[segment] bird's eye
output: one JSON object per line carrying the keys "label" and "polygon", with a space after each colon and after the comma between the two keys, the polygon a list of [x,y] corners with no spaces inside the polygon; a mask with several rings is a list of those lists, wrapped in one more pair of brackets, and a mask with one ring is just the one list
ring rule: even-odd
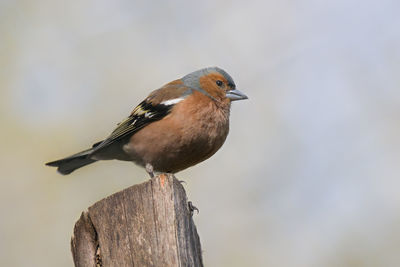
{"label": "bird's eye", "polygon": [[223,84],[223,82],[221,80],[217,80],[216,82],[217,86],[221,87]]}

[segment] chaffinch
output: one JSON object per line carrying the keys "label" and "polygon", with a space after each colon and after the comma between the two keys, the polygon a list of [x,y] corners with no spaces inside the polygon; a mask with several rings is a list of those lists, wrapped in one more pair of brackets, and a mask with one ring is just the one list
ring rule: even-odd
{"label": "chaffinch", "polygon": [[122,121],[110,135],[104,140],[94,144],[91,148],[65,158],[55,161],[46,163],[46,165],[58,167],[58,171],[62,174],[68,174],[79,168],[97,161],[115,159],[133,162],[144,167],[152,178],[153,171],[175,173],[205,160],[212,156],[223,144],[229,132],[229,117],[231,102],[237,100],[248,99],[246,95],[236,89],[235,83],[229,74],[217,67],[210,67],[193,72],[180,79],[173,81],[154,91],[132,111],[129,117]]}

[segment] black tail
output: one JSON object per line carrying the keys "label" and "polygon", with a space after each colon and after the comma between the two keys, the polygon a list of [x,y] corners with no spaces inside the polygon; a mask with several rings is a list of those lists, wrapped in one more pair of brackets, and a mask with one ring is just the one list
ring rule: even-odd
{"label": "black tail", "polygon": [[46,163],[47,166],[51,166],[58,167],[57,170],[60,173],[64,175],[70,174],[72,172],[77,169],[92,163],[96,161],[96,160],[90,158],[90,155],[93,150],[93,148],[92,148],[62,159]]}

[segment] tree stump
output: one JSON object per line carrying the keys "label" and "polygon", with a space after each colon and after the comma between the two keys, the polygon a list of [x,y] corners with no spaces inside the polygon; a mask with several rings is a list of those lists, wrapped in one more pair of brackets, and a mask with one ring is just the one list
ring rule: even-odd
{"label": "tree stump", "polygon": [[200,240],[189,209],[185,190],[178,180],[171,174],[161,174],[143,183],[133,186],[114,194],[96,203],[83,212],[80,219],[76,222],[71,240],[71,248],[74,262],[76,267],[113,266],[203,266],[201,252]]}

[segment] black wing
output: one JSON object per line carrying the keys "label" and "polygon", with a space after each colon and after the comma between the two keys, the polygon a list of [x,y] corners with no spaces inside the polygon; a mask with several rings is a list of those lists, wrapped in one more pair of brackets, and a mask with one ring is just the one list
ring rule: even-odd
{"label": "black wing", "polygon": [[103,148],[122,138],[135,133],[150,123],[161,119],[165,117],[170,111],[173,105],[169,105],[159,104],[154,105],[144,100],[134,109],[129,117],[120,123],[119,123],[117,127],[104,141],[97,143],[92,147],[94,148],[93,152]]}

